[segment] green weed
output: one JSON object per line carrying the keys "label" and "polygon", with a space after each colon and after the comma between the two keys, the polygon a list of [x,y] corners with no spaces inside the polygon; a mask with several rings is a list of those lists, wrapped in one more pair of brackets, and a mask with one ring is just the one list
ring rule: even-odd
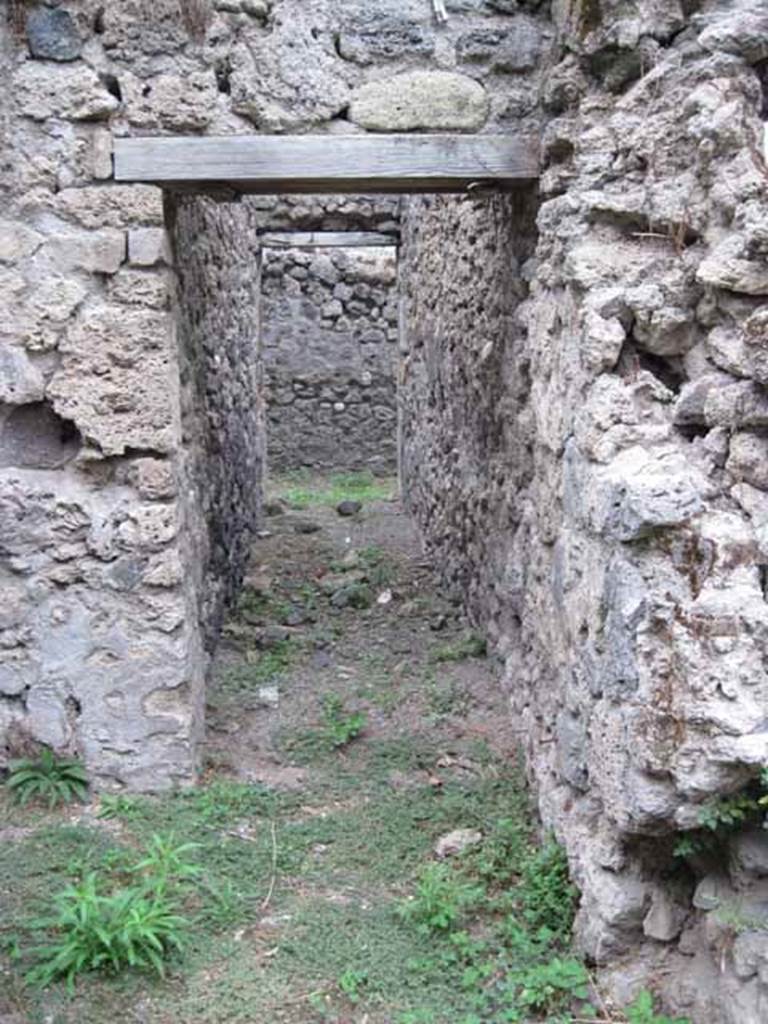
{"label": "green weed", "polygon": [[455,641],[438,646],[430,652],[429,660],[434,663],[458,662],[473,657],[485,657],[487,650],[486,639],[471,633]]}
{"label": "green weed", "polygon": [[346,710],[343,699],[335,694],[326,694],[322,702],[323,731],[328,744],[334,749],[338,749],[347,745],[361,734],[367,722],[367,717],[364,712],[350,712]]}
{"label": "green weed", "polygon": [[29,951],[38,963],[26,974],[29,984],[45,987],[63,977],[70,992],[74,989],[75,979],[81,974],[94,971],[120,972],[128,968],[145,969],[164,975],[164,960],[172,950],[181,948],[183,934],[189,922],[180,914],[180,900],[184,885],[199,873],[199,868],[185,860],[194,844],[177,844],[173,838],[154,835],[143,858],[128,870],[129,882],[92,870],[78,884],[69,886],[53,897],[54,915],[33,922],[35,927],[52,933],[49,941]]}
{"label": "green weed", "polygon": [[530,931],[535,934],[543,929],[556,941],[566,944],[570,937],[578,894],[577,890],[569,881],[568,864],[564,850],[552,839],[528,854],[523,861],[518,896],[521,916]]}
{"label": "green weed", "polygon": [[6,785],[14,798],[22,807],[32,801],[39,801],[46,804],[51,809],[62,803],[69,803],[75,800],[85,801],[88,788],[88,778],[84,768],[80,762],[74,759],[59,759],[49,748],[43,748],[39,757],[13,761]]}
{"label": "green weed", "polygon": [[655,1014],[653,997],[648,991],[642,990],[631,1005],[625,1009],[628,1024],[691,1024],[687,1018],[671,1018],[665,1015],[659,1015]]}
{"label": "green weed", "polygon": [[400,905],[399,913],[406,920],[414,922],[422,933],[443,932],[452,928],[464,913],[482,899],[483,891],[481,887],[463,881],[445,864],[429,864],[422,869],[414,897]]}

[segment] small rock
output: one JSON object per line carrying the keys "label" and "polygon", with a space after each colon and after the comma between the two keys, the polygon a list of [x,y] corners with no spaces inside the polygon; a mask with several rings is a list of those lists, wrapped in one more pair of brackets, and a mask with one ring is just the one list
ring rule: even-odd
{"label": "small rock", "polygon": [[342,501],[337,505],[336,510],[339,515],[343,517],[349,517],[355,515],[361,511],[363,505],[359,501],[347,499]]}
{"label": "small rock", "polygon": [[314,522],[306,520],[299,520],[294,523],[294,531],[299,534],[312,534],[320,531],[321,529],[320,525]]}
{"label": "small rock", "polygon": [[30,51],[33,57],[63,62],[76,60],[81,55],[83,44],[75,22],[71,15],[66,10],[39,8],[29,13],[27,20],[27,37]]}
{"label": "small rock", "polygon": [[277,686],[263,686],[258,689],[257,696],[258,702],[264,706],[275,708],[279,707],[279,692]]}
{"label": "small rock", "polygon": [[458,829],[444,835],[437,840],[434,849],[435,856],[442,859],[460,854],[470,847],[479,844],[483,837],[480,831],[472,829]]}
{"label": "small rock", "polygon": [[383,606],[387,605],[392,601],[393,595],[391,589],[386,589],[379,594],[377,598],[377,604]]}
{"label": "small rock", "polygon": [[314,622],[315,618],[311,614],[306,608],[300,605],[292,605],[289,610],[284,619],[285,625],[290,626],[299,626],[305,624]]}
{"label": "small rock", "polygon": [[333,663],[333,660],[330,654],[324,650],[317,650],[312,656],[311,663],[313,668],[318,669],[323,669],[331,667]]}
{"label": "small rock", "polygon": [[431,630],[436,632],[444,629],[448,623],[448,618],[446,614],[442,613],[437,615],[430,621],[429,626]]}
{"label": "small rock", "polygon": [[254,638],[256,646],[261,650],[269,650],[277,647],[290,637],[290,631],[286,627],[278,625],[268,625],[261,630]]}
{"label": "small rock", "polygon": [[330,601],[332,606],[339,609],[349,607],[357,609],[366,609],[370,607],[373,601],[373,597],[369,588],[362,584],[358,583],[353,583],[342,587],[333,594]]}
{"label": "small rock", "polygon": [[269,7],[266,0],[241,0],[241,8],[243,12],[253,17],[266,18],[269,12]]}
{"label": "small rock", "polygon": [[730,892],[727,881],[723,876],[709,875],[701,879],[695,890],[692,902],[694,907],[703,910],[712,910],[718,908]]}
{"label": "small rock", "polygon": [[652,894],[651,906],[643,921],[643,932],[648,937],[661,942],[670,942],[679,936],[687,915],[686,910],[674,902],[661,890],[657,890]]}

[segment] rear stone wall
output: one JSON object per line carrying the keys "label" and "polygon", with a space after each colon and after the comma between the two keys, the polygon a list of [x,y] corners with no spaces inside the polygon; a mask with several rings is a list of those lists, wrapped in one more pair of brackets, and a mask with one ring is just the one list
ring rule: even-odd
{"label": "rear stone wall", "polygon": [[262,329],[268,410],[268,455],[270,471],[346,469],[390,473],[396,470],[396,376],[398,321],[396,248],[392,247],[264,250]]}
{"label": "rear stone wall", "polygon": [[[758,1024],[768,1013],[764,908],[768,837],[763,830],[738,833],[717,860],[673,855],[681,833],[697,826],[705,803],[737,792],[768,763],[765,584],[768,465],[766,195],[760,67],[768,57],[768,11],[763,4],[700,4],[697,16],[675,3],[555,3],[553,11],[562,39],[561,59],[548,76],[542,100],[549,113],[535,258],[522,268],[530,293],[506,328],[509,309],[497,301],[474,329],[465,314],[486,274],[502,282],[508,257],[497,239],[518,230],[499,205],[475,212],[443,199],[405,225],[408,358],[404,382],[403,459],[411,504],[439,561],[494,639],[545,820],[565,843],[582,899],[577,924],[582,949],[604,970],[603,977],[620,997],[642,983],[663,994],[668,1006],[700,1023]],[[502,394],[489,401],[488,361]],[[452,241],[463,240],[459,267]]]}

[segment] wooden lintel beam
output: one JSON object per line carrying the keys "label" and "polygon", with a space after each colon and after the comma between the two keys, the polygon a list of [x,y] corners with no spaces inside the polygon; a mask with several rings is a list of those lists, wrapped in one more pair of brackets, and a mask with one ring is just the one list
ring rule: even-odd
{"label": "wooden lintel beam", "polygon": [[477,183],[507,189],[538,178],[538,142],[530,137],[475,135],[366,135],[352,136],[264,136],[115,138],[114,142],[115,176],[117,181],[153,183],[171,188],[222,187],[245,193],[301,193],[460,192]]}
{"label": "wooden lintel beam", "polygon": [[268,248],[318,248],[398,246],[399,238],[398,233],[387,233],[368,231],[347,231],[335,232],[325,231],[307,232],[293,231],[283,232],[266,231],[258,233],[261,246]]}

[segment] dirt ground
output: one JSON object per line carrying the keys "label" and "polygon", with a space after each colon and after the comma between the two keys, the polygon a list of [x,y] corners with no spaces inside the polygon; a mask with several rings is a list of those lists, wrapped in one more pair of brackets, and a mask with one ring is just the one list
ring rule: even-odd
{"label": "dirt ground", "polygon": [[[301,785],[306,773],[292,759],[284,737],[317,723],[322,695],[332,693],[341,698],[349,712],[363,711],[366,716],[365,739],[389,740],[402,736],[446,747],[475,739],[502,754],[515,750],[515,739],[500,687],[486,657],[464,656],[465,647],[472,648],[474,636],[458,607],[442,594],[429,562],[423,557],[417,534],[399,500],[369,502],[353,517],[340,517],[334,508],[321,506],[269,516],[265,535],[254,544],[241,613],[226,625],[214,667],[208,707],[209,759],[247,781],[294,788]],[[291,652],[286,664],[261,699],[232,700],[233,682],[258,652],[276,643]],[[335,593],[361,585],[361,605],[370,599],[370,607],[336,607],[344,601]],[[250,608],[248,596],[264,597]]]}

